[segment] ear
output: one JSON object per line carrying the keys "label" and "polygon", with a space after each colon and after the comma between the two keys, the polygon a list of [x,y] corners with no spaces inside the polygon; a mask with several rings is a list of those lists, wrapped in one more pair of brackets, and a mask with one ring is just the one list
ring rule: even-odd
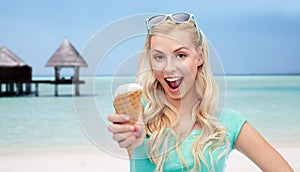
{"label": "ear", "polygon": [[197,65],[198,67],[202,65],[203,63],[203,57],[204,51],[203,53],[203,48],[201,48],[201,53],[198,57],[197,61]]}
{"label": "ear", "polygon": [[200,66],[202,66],[203,62],[203,58],[202,57],[198,59],[197,64],[198,68]]}

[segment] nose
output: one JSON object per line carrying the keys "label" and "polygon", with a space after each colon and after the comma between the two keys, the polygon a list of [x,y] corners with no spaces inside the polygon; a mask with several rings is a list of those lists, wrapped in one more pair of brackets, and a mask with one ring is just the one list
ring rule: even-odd
{"label": "nose", "polygon": [[165,74],[170,75],[174,74],[174,73],[176,70],[176,62],[172,57],[168,57],[165,65],[164,72]]}

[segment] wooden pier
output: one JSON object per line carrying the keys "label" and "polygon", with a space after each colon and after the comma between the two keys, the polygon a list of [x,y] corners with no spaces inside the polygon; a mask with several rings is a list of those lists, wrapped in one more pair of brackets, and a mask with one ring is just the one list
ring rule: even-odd
{"label": "wooden pier", "polygon": [[[36,95],[34,96],[39,96],[39,84],[49,84],[54,85],[54,94],[55,96],[59,96],[58,86],[61,85],[75,85],[74,95],[77,96],[81,95],[80,94],[79,85],[85,83],[84,81],[64,80],[56,80],[58,81],[52,80],[37,80],[27,81],[23,81],[19,80],[21,81],[11,81],[1,82],[0,85],[0,97],[3,96],[16,96],[29,95],[34,93]],[[32,84],[35,88],[33,93],[32,89]],[[2,89],[2,85],[4,85],[5,90]],[[25,89],[24,87],[25,85]]]}

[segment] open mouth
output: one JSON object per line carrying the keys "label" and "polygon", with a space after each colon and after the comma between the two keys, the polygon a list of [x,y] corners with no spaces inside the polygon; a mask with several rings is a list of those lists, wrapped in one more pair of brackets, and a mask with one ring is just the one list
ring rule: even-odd
{"label": "open mouth", "polygon": [[179,88],[180,85],[183,79],[183,77],[176,77],[172,78],[165,78],[165,80],[170,88],[174,90],[175,89]]}

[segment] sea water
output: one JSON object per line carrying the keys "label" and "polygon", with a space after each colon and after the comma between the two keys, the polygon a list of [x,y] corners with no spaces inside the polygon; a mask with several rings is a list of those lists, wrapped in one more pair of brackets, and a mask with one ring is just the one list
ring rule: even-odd
{"label": "sea water", "polygon": [[300,128],[299,124],[300,120],[300,76],[232,76],[227,78],[227,84],[226,88],[227,96],[226,106],[234,109],[238,111],[247,118],[250,123],[269,140],[272,142],[285,145],[299,145],[300,137]]}
{"label": "sea water", "polygon": [[[107,115],[114,112],[112,104],[114,90],[119,84],[133,81],[132,78],[117,78],[108,76],[103,76],[99,77],[82,77],[81,79],[87,82],[79,87],[81,96],[75,97],[72,96],[74,91],[71,85],[59,85],[59,97],[54,97],[54,85],[42,84],[39,85],[39,97],[35,97],[34,95],[18,97],[0,97],[0,150],[7,149],[22,149],[52,147],[77,146],[81,146],[90,145],[91,141],[97,144],[103,144],[112,139],[110,133],[107,132]],[[280,145],[296,146],[300,146],[300,76],[226,76],[225,92],[226,98],[223,103],[225,107],[234,109],[244,115],[251,124],[268,140],[272,143]],[[42,77],[37,77],[34,79],[49,79]],[[34,84],[32,88],[34,92]]]}

